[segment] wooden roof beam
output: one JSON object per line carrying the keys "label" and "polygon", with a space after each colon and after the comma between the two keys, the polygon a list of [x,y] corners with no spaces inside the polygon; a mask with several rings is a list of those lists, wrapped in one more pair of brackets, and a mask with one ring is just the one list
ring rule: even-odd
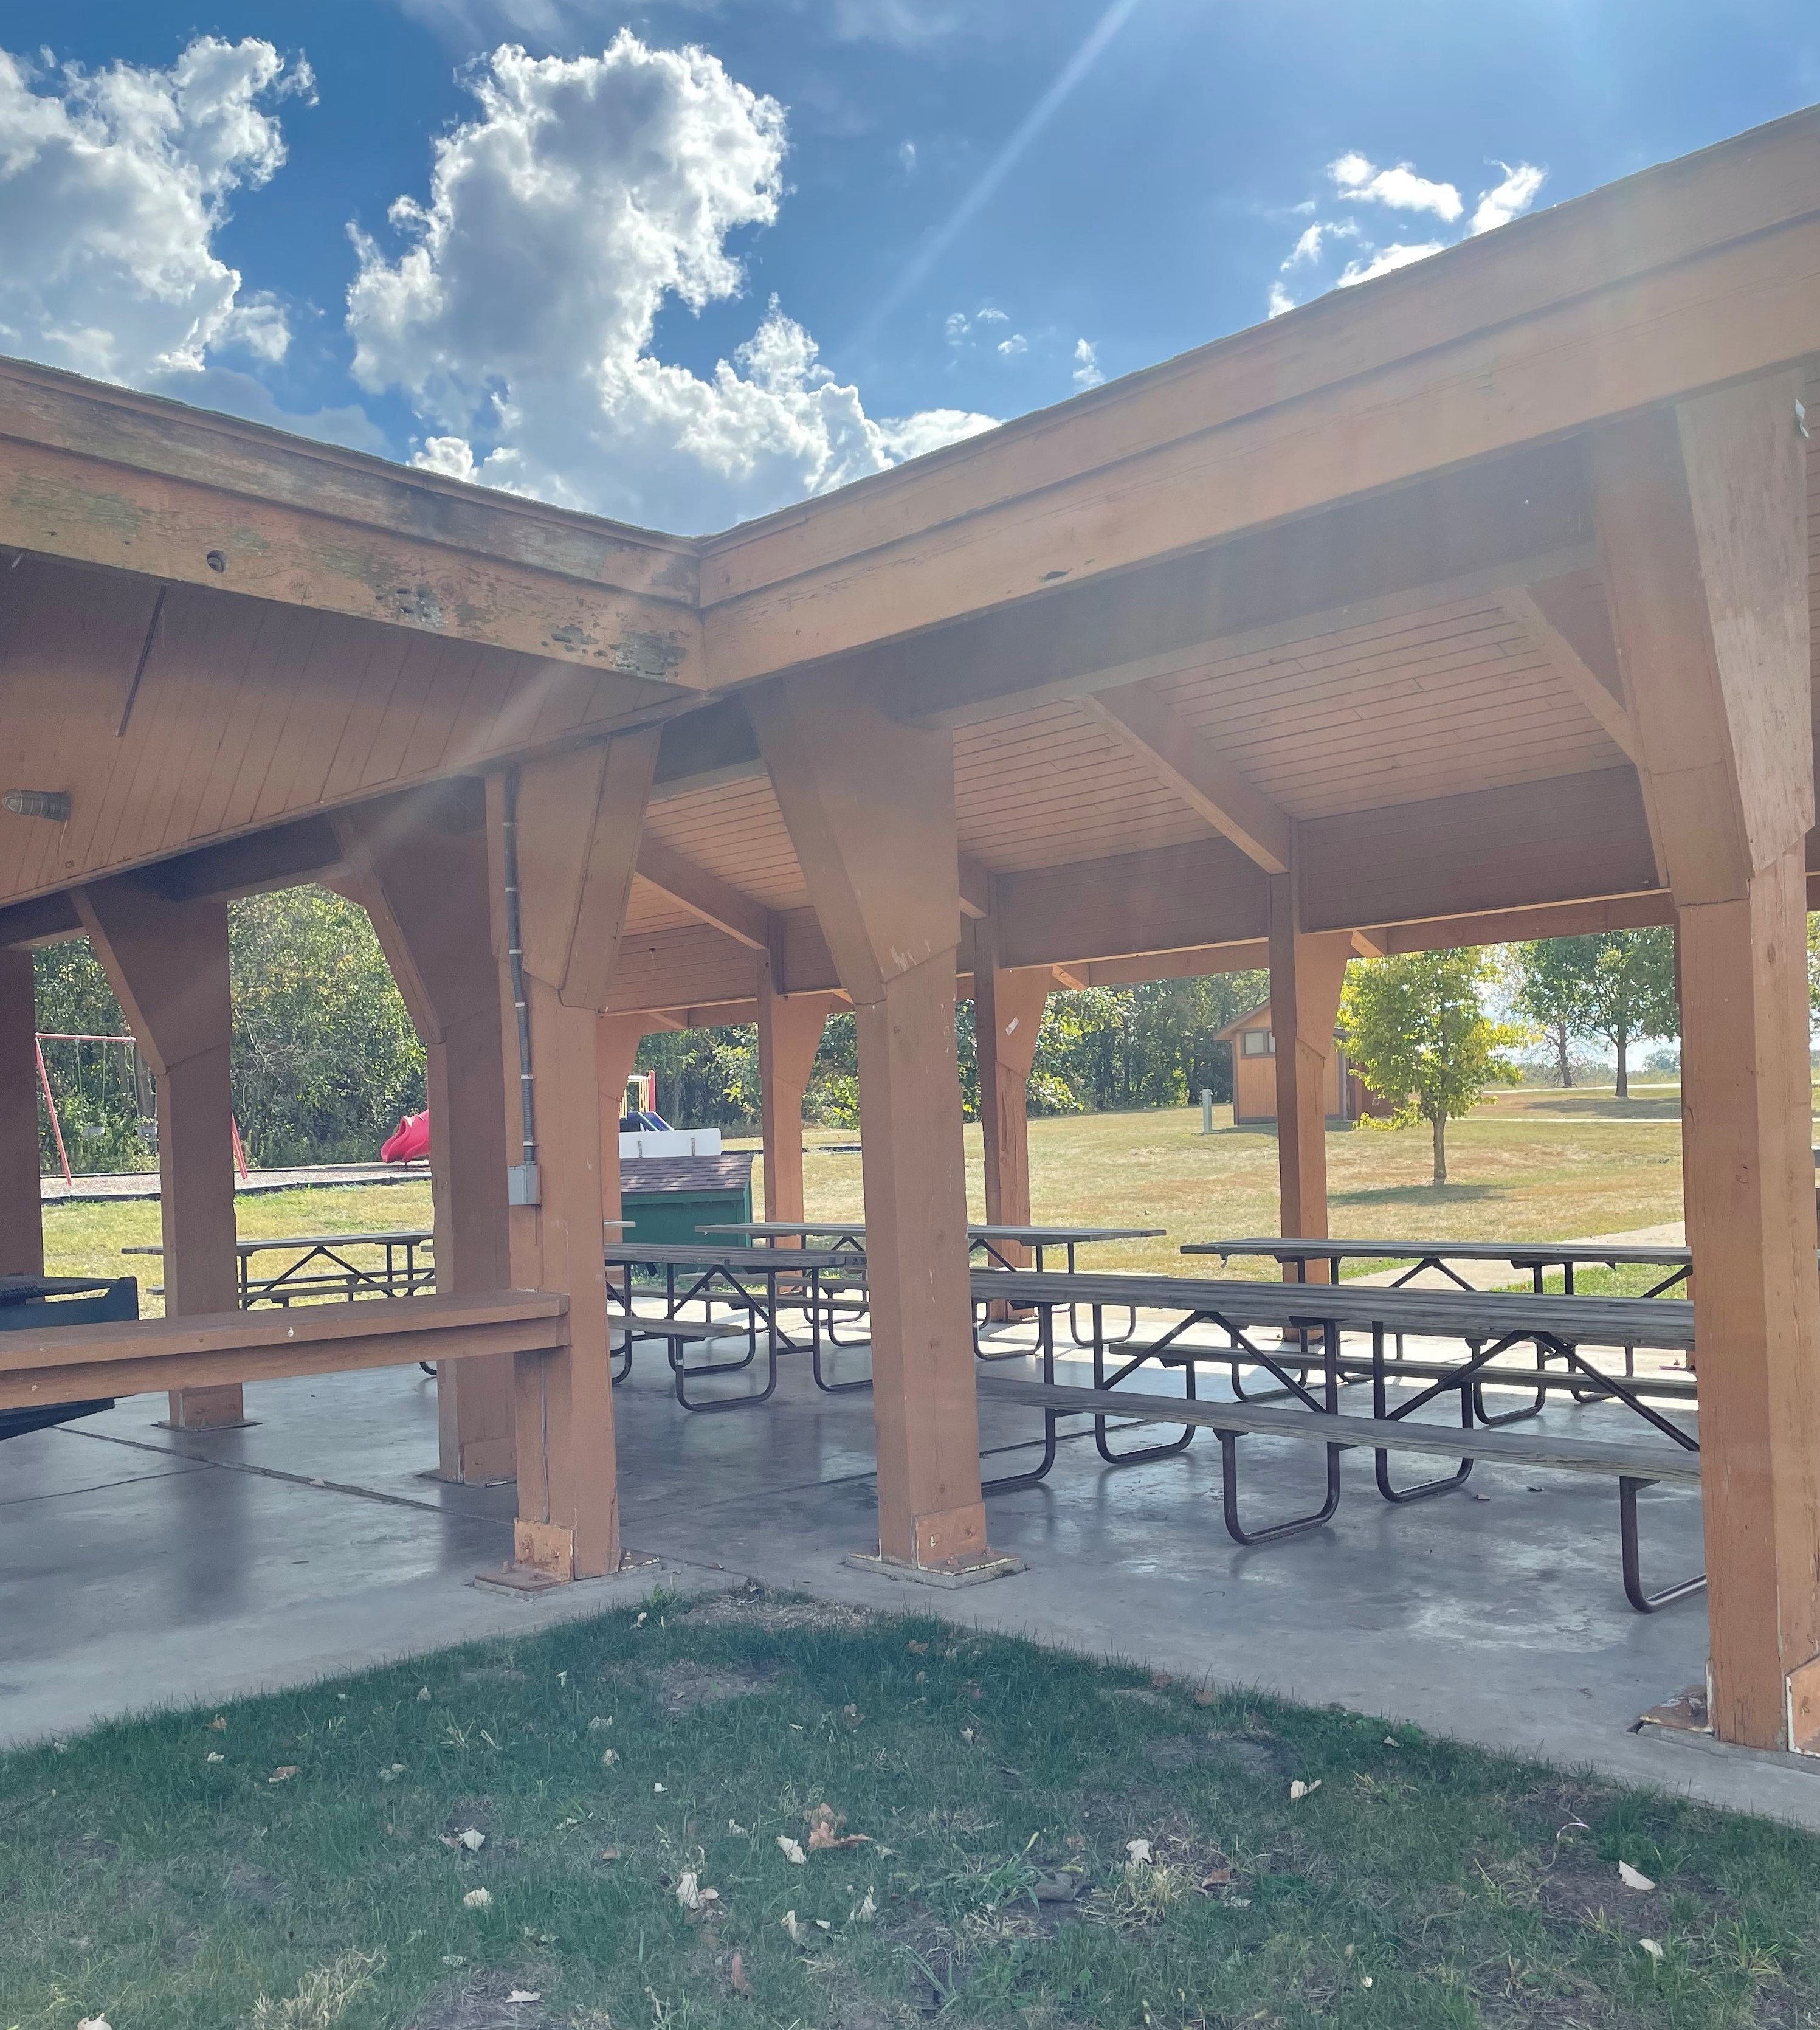
{"label": "wooden roof beam", "polygon": [[1639,757],[1635,734],[1623,697],[1615,646],[1607,616],[1590,611],[1578,583],[1572,578],[1556,578],[1516,587],[1499,594],[1499,602],[1513,617],[1520,621],[1606,734],[1634,764]]}
{"label": "wooden roof beam", "polygon": [[1158,779],[1258,865],[1272,875],[1287,874],[1290,868],[1293,824],[1286,812],[1224,759],[1162,695],[1146,683],[1138,683],[1098,693],[1082,701],[1087,712],[1142,762]]}
{"label": "wooden roof beam", "polygon": [[764,906],[654,835],[647,830],[639,842],[637,874],[701,920],[753,950],[770,953],[774,942],[772,913]]}

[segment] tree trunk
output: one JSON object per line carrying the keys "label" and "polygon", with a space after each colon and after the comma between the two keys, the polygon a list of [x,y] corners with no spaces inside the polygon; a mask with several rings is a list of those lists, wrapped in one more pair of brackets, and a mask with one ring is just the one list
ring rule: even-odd
{"label": "tree trunk", "polygon": [[1621,1101],[1629,1097],[1627,1056],[1628,1033],[1620,1031],[1615,1039],[1617,1057],[1616,1096]]}
{"label": "tree trunk", "polygon": [[1432,1184],[1437,1186],[1443,1185],[1447,1182],[1445,1146],[1445,1114],[1437,1114],[1432,1122]]}
{"label": "tree trunk", "polygon": [[1569,1052],[1570,1041],[1568,1031],[1565,1023],[1556,1026],[1554,1039],[1558,1054],[1561,1081],[1563,1088],[1570,1088],[1573,1084]]}

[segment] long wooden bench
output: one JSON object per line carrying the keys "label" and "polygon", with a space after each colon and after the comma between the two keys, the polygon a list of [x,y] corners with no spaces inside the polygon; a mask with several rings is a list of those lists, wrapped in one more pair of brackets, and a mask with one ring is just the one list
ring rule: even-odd
{"label": "long wooden bench", "polygon": [[407,1304],[336,1304],[255,1312],[240,1311],[0,1335],[0,1409],[505,1353],[553,1353],[568,1345],[568,1299],[560,1293],[510,1290],[483,1294],[424,1296]]}
{"label": "long wooden bench", "polygon": [[[1649,1594],[1641,1583],[1636,1497],[1642,1488],[1658,1482],[1698,1487],[1701,1467],[1697,1452],[1670,1446],[1423,1423],[1261,1404],[1203,1401],[1016,1378],[987,1371],[976,1374],[976,1389],[982,1400],[1042,1409],[1052,1447],[1054,1420],[1061,1415],[1113,1415],[1138,1423],[1184,1424],[1212,1430],[1221,1443],[1224,1519],[1234,1541],[1249,1547],[1303,1532],[1329,1521],[1338,1506],[1339,1454],[1354,1448],[1407,1452],[1614,1478],[1618,1482],[1624,1582],[1627,1597],[1639,1612],[1651,1612],[1704,1588],[1704,1575]],[[1327,1452],[1327,1494],[1323,1507],[1313,1514],[1252,1531],[1242,1526],[1238,1513],[1235,1443],[1242,1434],[1322,1444]],[[1465,1470],[1405,1494],[1442,1493],[1465,1482]]]}

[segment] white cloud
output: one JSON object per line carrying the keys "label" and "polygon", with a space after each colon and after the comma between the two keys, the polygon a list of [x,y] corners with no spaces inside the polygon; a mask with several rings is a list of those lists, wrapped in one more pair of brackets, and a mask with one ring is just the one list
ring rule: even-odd
{"label": "white cloud", "polygon": [[1351,221],[1318,221],[1306,229],[1283,263],[1280,272],[1287,273],[1297,267],[1319,262],[1327,240],[1359,238],[1358,225]]}
{"label": "white cloud", "polygon": [[898,153],[900,165],[906,176],[914,175],[918,167],[918,152],[915,141],[907,139],[901,143]]}
{"label": "white cloud", "polygon": [[673,296],[694,310],[737,296],[744,277],[729,236],[773,221],[782,197],[786,124],[782,107],[737,82],[704,50],[654,50],[626,30],[598,57],[538,59],[503,45],[468,76],[479,116],[436,141],[428,203],[399,198],[389,216],[404,245],[395,260],[356,229],[360,270],[347,295],[356,379],[370,391],[402,388],[425,426],[422,462],[555,502],[687,532],[722,526],[849,481],[993,422],[964,412],[937,410],[894,422],[868,418],[859,394],[819,365],[814,340],[773,302],[751,337],[705,378],[651,352],[659,309]]}
{"label": "white cloud", "polygon": [[1460,217],[1464,205],[1458,189],[1451,184],[1434,182],[1420,177],[1406,161],[1388,169],[1378,169],[1361,154],[1350,151],[1329,164],[1328,173],[1340,195],[1353,202],[1380,203],[1392,208],[1430,212],[1447,224]]}
{"label": "white cloud", "polygon": [[997,349],[1000,355],[1007,357],[1016,357],[1027,352],[1029,342],[1022,333],[1013,333],[997,344]]}
{"label": "white cloud", "polygon": [[91,73],[72,63],[39,71],[0,50],[0,348],[114,382],[165,385],[202,373],[212,352],[239,348],[268,363],[283,357],[289,339],[283,308],[269,296],[240,296],[241,276],[213,251],[232,193],[266,184],[286,158],[280,124],[269,106],[288,92],[310,91],[310,71],[300,59],[288,65],[266,41],[195,38],[168,69],[119,63]]}
{"label": "white cloud", "polygon": [[1075,388],[1084,390],[1103,384],[1105,376],[1098,360],[1096,347],[1083,336],[1077,340],[1072,355],[1075,363],[1072,377]]}
{"label": "white cloud", "polygon": [[1372,280],[1443,251],[1446,243],[1437,240],[1419,244],[1394,244],[1349,262],[1339,278],[1338,287],[1348,287]]}
{"label": "white cloud", "polygon": [[1529,210],[1546,178],[1547,171],[1525,162],[1514,165],[1501,162],[1498,165],[1506,172],[1501,182],[1480,194],[1469,228],[1469,234],[1475,235],[1497,229]]}
{"label": "white cloud", "polygon": [[1280,281],[1273,281],[1270,286],[1268,300],[1268,317],[1273,319],[1297,307],[1296,299]]}

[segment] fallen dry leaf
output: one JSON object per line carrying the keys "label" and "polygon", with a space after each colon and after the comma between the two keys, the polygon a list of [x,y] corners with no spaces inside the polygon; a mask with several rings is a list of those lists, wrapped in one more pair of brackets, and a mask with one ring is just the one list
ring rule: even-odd
{"label": "fallen dry leaf", "polygon": [[217,1714],[208,1724],[209,1731],[218,1732],[226,1731],[228,1723],[225,1716]]}
{"label": "fallen dry leaf", "polygon": [[77,2030],[111,2030],[111,2027],[104,2016],[98,2016],[93,2017],[86,2017],[80,2020],[77,2026]]}
{"label": "fallen dry leaf", "polygon": [[653,1787],[654,1794],[665,1794],[667,1787],[660,1782],[654,1782]]}
{"label": "fallen dry leaf", "polygon": [[648,1612],[641,1610],[636,1619],[633,1625],[635,1628],[644,1627],[648,1619]]}
{"label": "fallen dry leaf", "polygon": [[806,1865],[806,1856],[801,1846],[790,1836],[780,1835],[776,1836],[776,1843],[788,1861],[793,1865]]}
{"label": "fallen dry leaf", "polygon": [[1640,1938],[1638,1942],[1640,1946],[1655,1962],[1660,1963],[1664,1957],[1664,1948],[1659,1942],[1648,1938]]}
{"label": "fallen dry leaf", "polygon": [[429,1703],[432,1697],[429,1686],[421,1687],[416,1696],[416,1701],[421,1703]]}
{"label": "fallen dry leaf", "polygon": [[1199,1887],[1204,1893],[1210,1893],[1215,1889],[1229,1885],[1234,1879],[1234,1872],[1231,1868],[1223,1866],[1211,1869],[1202,1879]]}
{"label": "fallen dry leaf", "polygon": [[614,1723],[611,1716],[596,1716],[589,1720],[588,1731],[593,1732],[611,1728]]}
{"label": "fallen dry leaf", "polygon": [[1657,1887],[1655,1881],[1628,1863],[1621,1861],[1618,1863],[1618,1872],[1621,1881],[1628,1887],[1644,1893],[1652,1891]]}
{"label": "fallen dry leaf", "polygon": [[608,1847],[602,1850],[598,1857],[602,1862],[611,1862],[620,1861],[623,1857],[621,1850],[615,1847]]}
{"label": "fallen dry leaf", "polygon": [[927,1653],[930,1645],[927,1641],[911,1641],[907,1643],[907,1649],[910,1653],[920,1655]]}
{"label": "fallen dry leaf", "polygon": [[1192,1703],[1198,1707],[1210,1708],[1215,1702],[1215,1696],[1210,1689],[1204,1686],[1198,1688],[1192,1695]]}
{"label": "fallen dry leaf", "polygon": [[610,1768],[618,1764],[620,1759],[618,1752],[611,1747],[604,1752],[601,1760],[603,1767]]}
{"label": "fallen dry leaf", "polygon": [[780,1928],[785,1930],[793,1943],[800,1946],[805,1943],[810,1935],[808,1928],[800,1923],[793,1909],[787,1911],[781,1923]]}
{"label": "fallen dry leaf", "polygon": [[483,1887],[472,1889],[464,1895],[462,1901],[464,1907],[471,1909],[482,1909],[490,1906],[492,1900],[490,1891]]}
{"label": "fallen dry leaf", "polygon": [[699,1886],[698,1875],[694,1870],[682,1874],[674,1892],[677,1900],[685,1910],[692,1913],[700,1912],[706,1904],[719,1900],[719,1891],[712,1887],[703,1888]]}
{"label": "fallen dry leaf", "polygon": [[1171,1686],[1172,1680],[1169,1674],[1161,1672],[1153,1672],[1150,1681],[1153,1690],[1164,1690]]}
{"label": "fallen dry leaf", "polygon": [[849,1922],[869,1923],[876,1917],[877,1908],[872,1888],[870,1885],[860,1904],[850,1913]]}
{"label": "fallen dry leaf", "polygon": [[749,1998],[754,1994],[752,1984],[745,1972],[741,1954],[736,1950],[732,1957],[730,1971],[730,1982],[735,1992]]}
{"label": "fallen dry leaf", "polygon": [[746,1835],[748,1831],[734,1820],[730,1818],[728,1824],[728,1831],[730,1835]]}
{"label": "fallen dry leaf", "polygon": [[208,1764],[220,1764],[225,1761],[225,1755],[218,1752],[211,1751],[206,1756],[206,1760]]}
{"label": "fallen dry leaf", "polygon": [[1298,1801],[1320,1787],[1323,1779],[1317,1779],[1312,1783],[1306,1783],[1300,1779],[1293,1780],[1290,1787],[1289,1795],[1291,1801]]}
{"label": "fallen dry leaf", "polygon": [[856,1834],[841,1836],[840,1830],[845,1824],[844,1816],[835,1812],[831,1807],[824,1803],[812,1808],[805,1816],[811,1829],[807,1846],[812,1851],[852,1847],[860,1844],[871,1843],[870,1836]]}
{"label": "fallen dry leaf", "polygon": [[284,1765],[275,1768],[267,1780],[269,1784],[277,1784],[286,1782],[295,1777],[300,1772],[299,1767],[295,1765]]}
{"label": "fallen dry leaf", "polygon": [[451,1850],[463,1849],[470,1854],[477,1853],[485,1842],[486,1835],[470,1826],[456,1835],[444,1835],[440,1836],[441,1842]]}
{"label": "fallen dry leaf", "polygon": [[962,1727],[960,1737],[964,1743],[969,1746],[976,1745],[980,1738],[979,1731],[970,1726]]}
{"label": "fallen dry leaf", "polygon": [[1142,1865],[1152,1865],[1153,1858],[1150,1841],[1145,1839],[1135,1839],[1127,1842],[1127,1865],[1134,1868]]}
{"label": "fallen dry leaf", "polygon": [[542,1998],[540,1991],[520,1989],[514,1989],[509,1992],[506,1998],[507,2005],[526,2005],[540,2002]]}
{"label": "fallen dry leaf", "polygon": [[401,1763],[383,1768],[380,1772],[380,1779],[382,1783],[390,1783],[396,1781],[398,1777],[405,1772],[407,1765]]}

